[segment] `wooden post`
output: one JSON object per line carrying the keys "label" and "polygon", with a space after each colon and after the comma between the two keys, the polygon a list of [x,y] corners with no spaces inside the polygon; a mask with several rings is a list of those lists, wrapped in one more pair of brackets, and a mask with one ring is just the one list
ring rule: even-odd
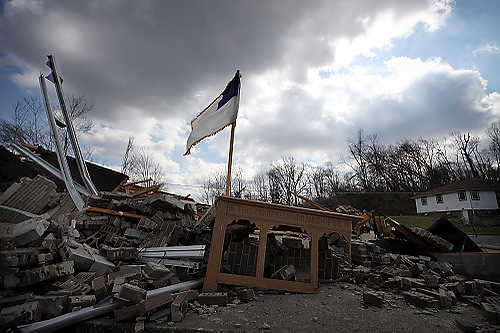
{"label": "wooden post", "polygon": [[226,185],[226,196],[231,196],[231,172],[232,162],[233,148],[234,136],[236,121],[232,123],[231,128],[231,134],[229,151],[228,166],[227,176]]}

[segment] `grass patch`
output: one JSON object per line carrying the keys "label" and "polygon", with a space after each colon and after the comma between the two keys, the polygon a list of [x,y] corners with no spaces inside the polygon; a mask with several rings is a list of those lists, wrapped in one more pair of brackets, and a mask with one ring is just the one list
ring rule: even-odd
{"label": "grass patch", "polygon": [[[419,227],[425,229],[434,223],[439,217],[421,216],[390,216],[395,220],[408,227]],[[475,226],[476,231],[478,235],[500,235],[500,226]],[[448,220],[454,223],[458,228],[464,232],[470,235],[475,233],[470,225],[465,225],[461,224],[457,218],[453,217],[449,217]]]}

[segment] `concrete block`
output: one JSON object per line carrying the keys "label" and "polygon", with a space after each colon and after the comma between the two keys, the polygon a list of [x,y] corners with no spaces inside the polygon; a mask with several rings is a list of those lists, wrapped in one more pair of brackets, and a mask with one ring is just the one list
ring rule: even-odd
{"label": "concrete block", "polygon": [[16,246],[25,246],[30,243],[37,241],[41,242],[41,238],[44,233],[48,228],[50,224],[47,220],[40,218],[32,218],[22,222],[15,225],[13,232],[15,238]]}
{"label": "concrete block", "polygon": [[93,290],[97,300],[99,300],[104,299],[107,295],[108,294],[107,290],[106,277],[104,276],[100,276],[92,280],[92,290]]}
{"label": "concrete block", "polygon": [[105,257],[110,260],[129,260],[137,258],[138,253],[138,249],[135,247],[120,247],[116,248],[103,245],[100,249],[102,255]]}
{"label": "concrete block", "polygon": [[69,275],[74,273],[73,262],[71,261],[65,261],[60,263],[48,265],[18,272],[4,277],[4,288],[11,288],[24,287],[36,284],[41,282],[50,280]]}
{"label": "concrete block", "polygon": [[64,260],[70,260],[74,261],[74,265],[76,270],[81,271],[88,271],[95,260],[92,252],[85,249],[82,244],[72,240],[67,240],[60,246],[59,253]]}
{"label": "concrete block", "polygon": [[95,304],[96,303],[96,299],[95,295],[81,295],[77,296],[69,296],[68,299],[68,303],[69,311],[73,311],[73,309],[78,307],[83,308],[91,306]]}
{"label": "concrete block", "polygon": [[153,278],[157,279],[165,277],[170,277],[174,275],[174,273],[164,265],[160,264],[152,263],[147,263],[144,269],[145,274],[152,278]]}
{"label": "concrete block", "polygon": [[183,292],[179,294],[178,294],[175,299],[171,304],[171,320],[174,322],[179,322],[183,320],[184,314],[186,310],[186,305],[188,300],[189,294],[188,292]]}
{"label": "concrete block", "polygon": [[434,275],[434,274],[429,273],[427,274],[422,274],[422,276],[424,279],[426,286],[430,288],[438,288],[440,279],[439,276]]}
{"label": "concrete block", "polygon": [[180,211],[184,211],[185,204],[181,201],[171,196],[165,194],[157,193],[143,201],[144,205],[152,207],[157,210],[163,211],[164,212],[168,211],[174,213]]}
{"label": "concrete block", "polygon": [[124,236],[128,238],[143,240],[147,238],[149,234],[149,233],[139,230],[135,228],[127,228],[124,233]]}
{"label": "concrete block", "polygon": [[20,249],[6,250],[0,251],[0,262],[5,265],[12,267],[19,267],[30,266],[38,264],[39,260],[38,256],[40,252],[37,248],[22,248]]}
{"label": "concrete block", "polygon": [[455,282],[452,282],[443,284],[442,286],[446,288],[448,290],[454,292],[454,293],[456,296],[465,295],[465,285],[463,281],[459,281]]}
{"label": "concrete block", "polygon": [[416,291],[420,293],[433,298],[439,302],[441,308],[448,308],[456,304],[456,298],[454,293],[450,291],[445,289],[441,289],[438,291],[425,289],[423,288],[416,288]]}
{"label": "concrete block", "polygon": [[95,272],[103,269],[110,268],[114,268],[115,265],[104,257],[98,254],[97,250],[91,247],[86,244],[81,244],[73,240],[66,240],[62,245],[59,252],[62,258],[66,260],[73,260],[75,263],[75,269],[79,271],[90,271]]}
{"label": "concrete block", "polygon": [[255,294],[253,289],[246,288],[244,289],[238,290],[237,295],[240,300],[246,302],[252,301],[255,297]]}
{"label": "concrete block", "polygon": [[0,312],[0,317],[4,323],[9,323],[16,322],[16,324],[27,324],[33,322],[40,321],[42,318],[42,313],[40,307],[39,301],[33,301],[22,304],[4,308]]}
{"label": "concrete block", "polygon": [[150,219],[148,218],[141,218],[137,226],[137,228],[141,230],[146,232],[150,232],[154,230],[157,226],[158,224]]}
{"label": "concrete block", "polygon": [[428,296],[418,292],[403,292],[402,295],[403,295],[406,302],[415,306],[422,308],[439,308],[440,306],[439,300],[436,299],[430,296]]}
{"label": "concrete block", "polygon": [[228,294],[225,292],[217,292],[213,293],[202,293],[198,295],[198,301],[200,304],[209,305],[227,305],[228,301]]}
{"label": "concrete block", "polygon": [[292,280],[295,278],[296,270],[294,265],[287,265],[282,267],[271,275],[271,278],[276,279],[288,280]]}
{"label": "concrete block", "polygon": [[147,291],[143,289],[133,285],[125,283],[121,287],[119,294],[119,298],[121,299],[128,300],[134,302],[139,302],[146,299],[146,297]]}
{"label": "concrete block", "polygon": [[61,315],[65,313],[68,303],[68,296],[35,296],[35,300],[39,302],[42,315],[42,319],[49,319]]}
{"label": "concrete block", "polygon": [[465,290],[465,294],[468,295],[478,295],[478,289],[477,285],[475,281],[465,281],[464,284]]}
{"label": "concrete block", "polygon": [[119,266],[117,270],[113,272],[109,273],[108,278],[109,281],[112,282],[117,278],[123,278],[121,277],[131,278],[140,277],[142,274],[142,270],[143,266],[139,265],[122,265],[124,266]]}
{"label": "concrete block", "polygon": [[383,307],[384,303],[384,296],[382,293],[378,293],[373,291],[365,291],[363,294],[363,301],[365,305],[371,305],[379,307]]}

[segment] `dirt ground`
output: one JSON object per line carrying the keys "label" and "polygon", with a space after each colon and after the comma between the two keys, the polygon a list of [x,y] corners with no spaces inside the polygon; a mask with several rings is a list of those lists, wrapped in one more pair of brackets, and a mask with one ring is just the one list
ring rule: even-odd
{"label": "dirt ground", "polygon": [[409,306],[403,300],[402,296],[386,293],[387,304],[382,308],[372,307],[365,307],[362,302],[362,295],[363,287],[341,283],[333,285],[322,285],[315,294],[268,294],[258,293],[257,299],[252,302],[217,308],[215,313],[208,315],[199,315],[192,312],[188,313],[183,321],[175,324],[176,328],[184,329],[251,332],[265,330],[273,332],[413,332],[461,332],[456,323],[455,319],[487,325],[479,310],[470,305],[459,302],[459,306],[451,310],[424,310]]}

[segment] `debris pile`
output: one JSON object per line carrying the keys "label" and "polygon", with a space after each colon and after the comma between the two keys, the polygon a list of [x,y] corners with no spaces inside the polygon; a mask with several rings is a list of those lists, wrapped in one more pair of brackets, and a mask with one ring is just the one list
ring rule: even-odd
{"label": "debris pile", "polygon": [[382,307],[384,303],[384,292],[400,294],[407,303],[419,308],[449,309],[457,306],[457,299],[477,306],[482,309],[487,319],[493,324],[499,324],[500,306],[500,283],[496,282],[477,279],[470,279],[454,273],[451,263],[434,261],[429,256],[421,255],[415,256],[389,253],[383,248],[371,242],[365,241],[352,241],[352,267],[345,267],[340,270],[340,279],[344,281],[363,285],[370,289],[363,294],[363,300],[366,305],[371,305]]}
{"label": "debris pile", "polygon": [[[143,316],[176,320],[182,319],[182,312],[187,310],[186,303],[197,298],[198,293],[191,290],[173,296],[172,292],[199,287],[205,264],[205,247],[211,239],[202,228],[196,228],[197,221],[196,208],[193,204],[161,192],[148,196],[135,196],[125,193],[101,192],[99,196],[87,197],[87,208],[82,211],[78,211],[67,194],[56,193],[56,184],[44,177],[38,176],[32,179],[25,178],[9,187],[0,197],[2,221],[0,225],[0,282],[2,289],[0,301],[2,329],[53,318],[68,312],[83,310],[112,298],[114,303],[122,306],[114,311],[116,322]],[[187,282],[197,282],[186,287],[181,286]]]}

